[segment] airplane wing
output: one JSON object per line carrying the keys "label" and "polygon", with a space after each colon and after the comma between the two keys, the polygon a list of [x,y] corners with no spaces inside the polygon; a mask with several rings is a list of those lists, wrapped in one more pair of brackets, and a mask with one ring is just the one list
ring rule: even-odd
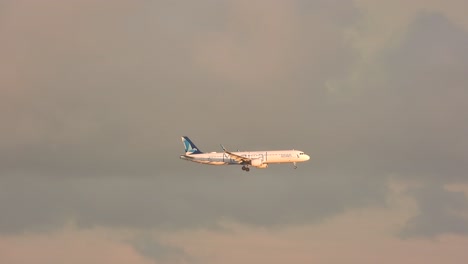
{"label": "airplane wing", "polygon": [[224,152],[230,156],[231,158],[235,160],[239,163],[250,163],[252,159],[235,154],[226,150],[222,144],[221,146]]}
{"label": "airplane wing", "polygon": [[225,153],[227,153],[231,158],[235,160],[239,163],[250,163],[252,159],[244,157],[233,153],[228,151],[225,151]]}

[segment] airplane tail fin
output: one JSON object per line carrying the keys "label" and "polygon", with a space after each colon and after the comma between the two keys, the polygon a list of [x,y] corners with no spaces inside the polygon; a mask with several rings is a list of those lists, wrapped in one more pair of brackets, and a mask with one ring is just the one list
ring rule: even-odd
{"label": "airplane tail fin", "polygon": [[199,150],[196,146],[187,136],[184,136],[181,138],[185,148],[186,155],[195,154],[199,154],[203,153],[203,152]]}

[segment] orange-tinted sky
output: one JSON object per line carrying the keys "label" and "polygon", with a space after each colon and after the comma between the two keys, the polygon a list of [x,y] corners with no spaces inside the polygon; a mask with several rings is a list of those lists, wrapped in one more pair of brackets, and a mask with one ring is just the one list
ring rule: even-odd
{"label": "orange-tinted sky", "polygon": [[[466,1],[344,1],[204,1],[51,1],[7,0],[0,3],[0,263],[255,263],[466,263],[468,242],[468,121],[467,116],[468,22]],[[286,164],[244,173],[236,166],[223,167],[201,166],[179,160],[181,135],[189,135],[203,151],[216,151],[221,143],[232,149],[250,150],[299,148],[313,158],[295,170]]]}

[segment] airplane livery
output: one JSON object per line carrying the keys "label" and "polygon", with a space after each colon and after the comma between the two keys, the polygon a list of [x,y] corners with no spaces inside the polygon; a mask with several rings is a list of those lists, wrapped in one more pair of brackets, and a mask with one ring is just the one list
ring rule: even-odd
{"label": "airplane livery", "polygon": [[231,152],[228,151],[221,145],[224,152],[215,152],[205,153],[200,150],[186,135],[181,138],[185,148],[185,155],[181,155],[180,158],[185,160],[203,164],[216,165],[242,165],[242,170],[246,171],[250,170],[249,166],[257,168],[267,168],[269,164],[289,163],[293,163],[295,168],[297,168],[296,163],[306,161],[310,159],[308,155],[301,151],[297,150],[284,150],[262,151]]}

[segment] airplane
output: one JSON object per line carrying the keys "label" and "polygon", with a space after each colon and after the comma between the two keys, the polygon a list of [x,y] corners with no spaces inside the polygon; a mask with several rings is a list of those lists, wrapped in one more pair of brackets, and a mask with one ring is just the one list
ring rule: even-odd
{"label": "airplane", "polygon": [[203,164],[216,165],[242,165],[242,170],[247,172],[250,171],[249,166],[262,169],[267,168],[269,164],[289,163],[293,163],[295,170],[297,167],[297,162],[303,162],[311,159],[308,155],[301,151],[297,150],[284,150],[262,151],[231,152],[226,150],[222,144],[221,147],[224,152],[216,152],[204,153],[186,136],[181,137],[181,138],[185,148],[185,155],[181,155],[180,159]]}

